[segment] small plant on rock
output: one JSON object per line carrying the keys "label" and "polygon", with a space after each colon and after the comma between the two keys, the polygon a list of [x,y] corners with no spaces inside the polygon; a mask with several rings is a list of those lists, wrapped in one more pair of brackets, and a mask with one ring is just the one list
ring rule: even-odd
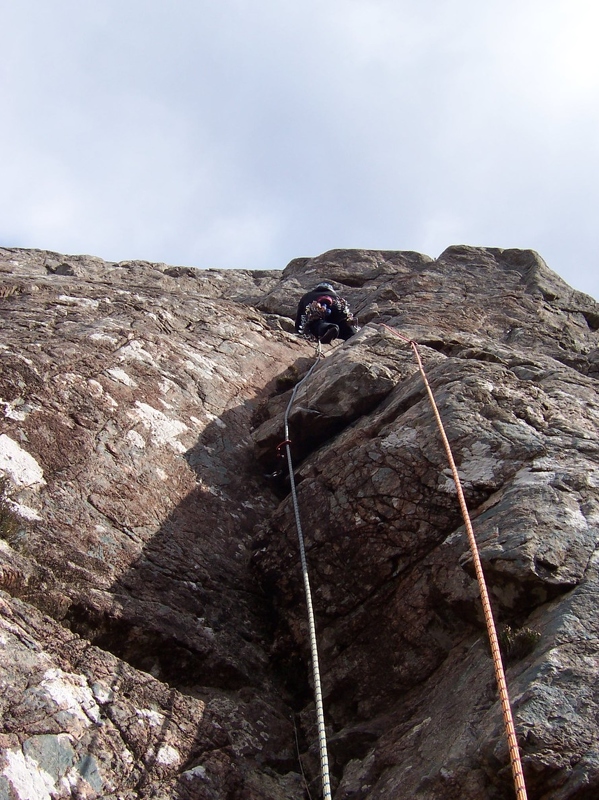
{"label": "small plant on rock", "polygon": [[15,539],[21,526],[21,518],[15,513],[10,504],[7,497],[7,482],[5,478],[0,478],[0,537],[10,543]]}
{"label": "small plant on rock", "polygon": [[13,295],[20,294],[22,291],[22,287],[18,285],[12,284],[0,286],[0,298],[2,299],[7,298]]}
{"label": "small plant on rock", "polygon": [[511,663],[521,660],[531,653],[532,653],[541,637],[540,633],[528,627],[524,627],[515,629],[506,624],[498,637],[501,652],[506,662]]}
{"label": "small plant on rock", "polygon": [[287,370],[276,378],[276,393],[282,393],[294,387],[300,381],[300,375],[296,365],[292,365],[287,368]]}

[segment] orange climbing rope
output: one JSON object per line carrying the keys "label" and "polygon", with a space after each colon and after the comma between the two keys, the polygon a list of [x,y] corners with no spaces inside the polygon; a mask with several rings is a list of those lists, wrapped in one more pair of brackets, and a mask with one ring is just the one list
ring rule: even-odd
{"label": "orange climbing rope", "polygon": [[527,794],[507,686],[496,629],[477,544],[458,472],[447,436],[430,386],[422,363],[416,342],[404,336],[391,327],[383,323],[383,327],[412,347],[442,439],[453,476],[474,562],[494,664],[496,679],[500,697],[513,777],[517,800],[527,800]]}

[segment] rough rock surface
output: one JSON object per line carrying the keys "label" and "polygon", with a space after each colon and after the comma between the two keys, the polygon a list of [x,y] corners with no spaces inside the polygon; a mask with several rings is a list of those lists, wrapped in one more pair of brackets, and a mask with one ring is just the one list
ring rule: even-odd
{"label": "rough rock surface", "polygon": [[569,287],[531,251],[451,247],[436,260],[410,252],[333,251],[312,259],[296,259],[282,272],[200,270],[139,262],[116,264],[40,251],[0,249],[0,653],[0,798],[241,798],[275,800],[319,795],[304,602],[289,486],[276,455],[291,387],[313,362],[313,347],[291,334],[297,298],[318,279],[330,278],[358,312],[363,329],[346,344],[334,344],[297,393],[289,423],[317,618],[335,799],[496,799],[513,797],[506,747],[475,580],[451,476],[412,352],[380,322],[418,341],[464,484],[497,619],[505,634],[507,675],[530,799],[585,800],[599,796],[599,624],[596,618],[599,516],[599,305]]}

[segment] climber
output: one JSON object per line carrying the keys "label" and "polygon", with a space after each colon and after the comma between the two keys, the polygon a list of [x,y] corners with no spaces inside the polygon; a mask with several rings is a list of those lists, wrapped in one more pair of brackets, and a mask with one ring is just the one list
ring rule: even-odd
{"label": "climber", "polygon": [[295,327],[296,333],[312,338],[318,339],[321,343],[328,344],[338,337],[347,340],[356,333],[358,329],[355,321],[350,312],[349,306],[346,300],[338,296],[332,285],[328,282],[321,282],[303,296],[299,302],[296,316]]}

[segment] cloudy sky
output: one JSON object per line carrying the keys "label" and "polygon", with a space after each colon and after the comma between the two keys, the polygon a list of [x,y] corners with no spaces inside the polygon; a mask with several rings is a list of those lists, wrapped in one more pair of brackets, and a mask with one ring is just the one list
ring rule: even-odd
{"label": "cloudy sky", "polygon": [[533,248],[572,285],[599,298],[599,45],[599,2],[589,0],[0,0],[0,244],[97,255],[109,260],[141,259],[204,267],[283,268],[290,259],[340,247],[417,250],[436,257],[449,244]]}

